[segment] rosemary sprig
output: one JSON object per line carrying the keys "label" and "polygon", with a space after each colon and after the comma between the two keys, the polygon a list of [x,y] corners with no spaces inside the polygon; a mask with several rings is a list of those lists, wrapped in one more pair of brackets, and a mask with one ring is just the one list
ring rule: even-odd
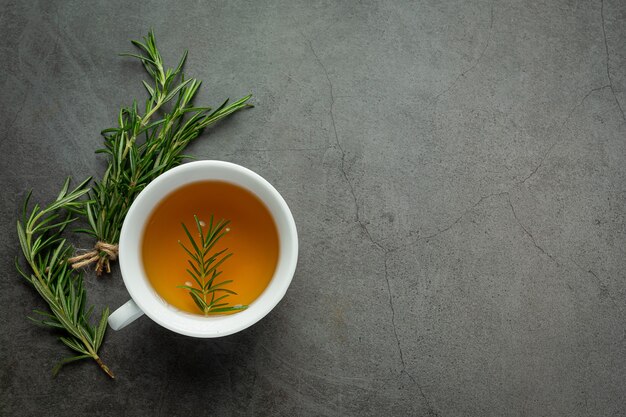
{"label": "rosemary sprig", "polygon": [[78,354],[64,359],[53,369],[55,376],[63,365],[78,360],[92,358],[109,377],[114,378],[112,373],[99,357],[98,351],[103,341],[106,330],[109,312],[108,308],[103,309],[98,325],[91,325],[90,318],[94,307],[87,308],[82,274],[72,270],[66,259],[73,253],[73,248],[61,235],[68,224],[75,220],[74,213],[82,209],[84,202],[78,199],[88,192],[87,184],[90,178],[69,191],[70,182],[69,177],[55,201],[46,206],[35,205],[29,213],[28,208],[31,192],[24,201],[22,220],[17,222],[17,232],[23,256],[31,271],[27,273],[20,265],[17,257],[15,263],[18,271],[36,290],[48,305],[49,311],[33,310],[39,318],[29,318],[37,324],[56,328],[65,334],[58,339]]}
{"label": "rosemary sprig", "polygon": [[140,59],[152,82],[142,81],[149,95],[142,115],[136,102],[119,112],[117,127],[104,130],[105,147],[96,152],[108,154],[108,166],[101,180],[94,184],[85,212],[90,228],[82,230],[98,240],[91,257],[87,254],[74,263],[74,267],[84,266],[86,260],[96,259],[96,273],[110,272],[110,260],[115,258],[115,252],[101,249],[103,245],[115,245],[119,241],[121,226],[131,204],[139,192],[158,175],[181,163],[187,156],[182,154],[183,149],[208,126],[243,108],[253,107],[247,103],[251,95],[242,98],[229,105],[227,100],[215,110],[209,107],[198,107],[193,104],[193,100],[201,84],[197,79],[191,78],[186,79],[182,71],[187,55],[186,50],[176,68],[165,69],[161,55],[157,48],[154,34],[151,30],[143,42],[132,41],[142,54],[122,54]]}
{"label": "rosemary sprig", "polygon": [[[223,272],[216,269],[232,255],[232,253],[225,254],[228,250],[227,248],[215,253],[210,253],[213,247],[228,231],[227,227],[229,221],[221,220],[214,224],[213,216],[211,216],[206,234],[203,229],[203,225],[195,214],[194,217],[199,236],[199,243],[194,239],[185,224],[181,223],[191,245],[190,249],[179,240],[178,242],[190,257],[188,263],[191,269],[185,269],[195,281],[199,288],[187,285],[182,285],[178,287],[189,290],[189,294],[202,312],[206,315],[244,310],[248,306],[228,306],[228,302],[222,302],[232,294],[236,295],[236,292],[224,287],[234,281],[230,280],[215,283],[215,279]],[[218,296],[217,292],[226,293]]]}

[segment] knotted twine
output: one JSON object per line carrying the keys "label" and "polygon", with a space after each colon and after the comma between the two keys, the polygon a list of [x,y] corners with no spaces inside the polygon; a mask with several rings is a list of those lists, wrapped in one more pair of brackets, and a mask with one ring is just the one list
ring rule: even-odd
{"label": "knotted twine", "polygon": [[78,269],[96,262],[96,266],[95,270],[98,275],[102,274],[103,266],[106,268],[107,273],[110,273],[110,264],[109,260],[115,260],[117,257],[119,249],[117,244],[110,244],[99,240],[94,247],[94,249],[86,253],[67,259],[73,269]]}

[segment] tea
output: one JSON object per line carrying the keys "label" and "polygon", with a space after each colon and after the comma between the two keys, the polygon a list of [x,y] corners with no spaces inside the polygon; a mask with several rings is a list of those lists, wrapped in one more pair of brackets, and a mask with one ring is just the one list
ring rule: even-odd
{"label": "tea", "polygon": [[260,199],[246,189],[230,183],[218,181],[201,181],[181,187],[164,198],[150,215],[144,231],[142,245],[142,261],[147,276],[155,291],[170,305],[187,312],[201,314],[187,290],[177,286],[193,284],[193,279],[187,272],[189,255],[180,246],[179,241],[186,242],[187,237],[180,223],[185,224],[190,231],[197,233],[193,215],[197,215],[202,225],[208,224],[212,214],[215,220],[223,219],[230,220],[229,229],[211,251],[217,252],[227,248],[233,255],[218,267],[223,273],[215,280],[219,282],[234,280],[226,287],[235,292],[226,299],[230,305],[249,305],[264,291],[273,275],[278,261],[279,243],[277,228],[269,211]]}

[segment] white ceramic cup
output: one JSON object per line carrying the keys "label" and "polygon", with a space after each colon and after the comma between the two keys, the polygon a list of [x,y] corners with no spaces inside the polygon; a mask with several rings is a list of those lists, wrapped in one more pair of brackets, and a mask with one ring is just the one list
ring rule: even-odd
{"label": "white ceramic cup", "polygon": [[[291,282],[296,267],[298,252],[298,243],[296,226],[292,215],[285,201],[275,188],[263,178],[249,169],[232,163],[221,161],[196,161],[179,166],[168,171],[156,178],[140,193],[132,204],[123,224],[119,245],[119,263],[123,279],[131,299],[110,315],[108,322],[112,329],[119,330],[144,314],[160,325],[175,332],[193,337],[206,338],[226,336],[242,330],[254,324],[268,314],[284,296]],[[270,283],[261,295],[249,305],[247,309],[235,314],[205,317],[184,312],[166,303],[156,292],[150,284],[143,267],[141,253],[142,239],[146,222],[156,206],[169,194],[180,187],[190,183],[207,180],[223,181],[235,184],[248,190],[257,196],[269,210],[277,226],[279,239],[279,256],[276,269]]]}

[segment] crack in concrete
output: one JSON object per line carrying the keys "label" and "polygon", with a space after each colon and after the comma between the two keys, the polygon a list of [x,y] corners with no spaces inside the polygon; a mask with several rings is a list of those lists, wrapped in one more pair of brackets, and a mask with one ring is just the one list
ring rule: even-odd
{"label": "crack in concrete", "polygon": [[432,239],[449,230],[458,223],[471,211],[478,206],[485,200],[495,196],[508,195],[508,190],[503,192],[493,193],[480,197],[480,199],[469,208],[464,211],[458,218],[451,223],[445,227],[430,235],[422,237],[418,237],[417,241],[424,240],[428,240]]}
{"label": "crack in concrete", "polygon": [[[457,224],[470,212],[481,204],[485,200],[492,197],[506,195],[508,204],[511,211],[516,222],[530,240],[535,248],[558,267],[565,266],[556,257],[549,252],[543,247],[537,243],[536,239],[530,231],[522,222],[519,218],[510,197],[510,190],[491,194],[480,197],[480,199],[469,208],[463,212],[460,216],[447,226],[433,234],[419,238],[416,241],[432,239],[449,230]],[[590,269],[583,268],[576,262],[570,259],[575,266],[582,271],[594,277],[601,289],[606,289],[606,285],[602,281],[595,272]],[[620,305],[611,293],[607,291],[608,296],[615,307],[619,307]],[[569,289],[572,290],[570,285],[566,284]],[[388,251],[391,252],[397,250],[395,249]]]}
{"label": "crack in concrete", "polygon": [[338,136],[334,114],[334,106],[335,100],[333,86],[327,70],[325,66],[317,54],[310,41],[302,34],[315,58],[317,62],[323,71],[328,84],[330,97],[329,116],[330,116],[337,148],[341,151],[341,157],[340,170],[347,184],[355,206],[355,221],[363,228],[370,239],[373,242],[370,234],[360,217],[360,213],[359,206],[354,187],[347,174],[345,167],[346,152],[341,143]]}
{"label": "crack in concrete", "polygon": [[581,271],[586,274],[588,274],[594,277],[598,286],[599,286],[601,292],[605,291],[612,304],[617,308],[621,308],[621,304],[615,299],[613,295],[608,289],[606,285],[594,271],[590,268],[584,268],[573,259],[569,260]]}
{"label": "crack in concrete", "polygon": [[[580,102],[573,106],[566,117],[561,125],[562,130],[570,119],[576,109],[582,106],[587,98],[593,93],[604,89],[610,87],[610,85],[603,85],[605,86],[597,87],[592,89],[582,98]],[[539,162],[537,166],[533,169],[531,173],[527,175],[524,179],[515,183],[514,185],[522,185],[537,173],[540,168],[542,167],[544,162],[558,142],[557,139],[547,150],[542,157]]]}
{"label": "crack in concrete", "polygon": [[529,238],[535,247],[542,253],[546,256],[558,266],[560,266],[560,264],[555,258],[536,242],[535,238],[519,219],[512,203],[509,194],[508,198],[508,202],[512,212],[515,219],[518,224]]}
{"label": "crack in concrete", "polygon": [[614,86],[612,78],[610,72],[610,56],[607,39],[605,26],[604,9],[604,0],[601,0],[601,10],[600,8],[602,27],[603,37],[605,49],[606,57],[606,72],[612,94],[624,121],[626,121],[626,115],[616,95]]}
{"label": "crack in concrete", "polygon": [[395,320],[396,315],[388,273],[388,266],[389,256],[394,250],[385,249],[384,256],[384,264],[385,278],[388,294],[389,305],[392,315],[392,327],[401,364],[402,368],[400,372],[405,374],[413,383],[417,388],[428,410],[430,416],[437,416],[439,415],[432,405],[425,393],[422,386],[412,374],[408,372],[404,356],[403,350],[401,346]]}
{"label": "crack in concrete", "polygon": [[370,233],[368,228],[360,221],[356,220],[361,228],[365,233],[371,243],[381,250],[385,252],[387,252],[389,249],[384,246],[380,243],[378,241],[374,240]]}
{"label": "crack in concrete", "polygon": [[340,170],[344,179],[347,184],[354,203],[355,211],[355,221],[367,236],[370,242],[383,251],[387,251],[387,249],[373,238],[369,230],[360,215],[360,208],[354,187],[347,174],[345,166],[346,153],[339,139],[334,114],[334,107],[335,99],[333,85],[328,72],[325,66],[312,46],[311,41],[308,39],[301,32],[301,34],[307,43],[317,62],[323,71],[328,84],[330,97],[329,116],[330,116],[337,148],[341,151],[341,157]]}
{"label": "crack in concrete", "polygon": [[390,254],[396,250],[390,250],[372,239],[367,230],[367,228],[364,228],[371,242],[384,252],[384,273],[388,296],[388,301],[391,312],[391,322],[398,353],[402,369],[401,369],[400,374],[404,373],[412,382],[416,386],[425,405],[428,411],[429,415],[435,417],[439,415],[424,392],[423,387],[415,377],[407,370],[407,366],[404,357],[404,353],[399,338],[396,322],[396,315],[392,292],[389,278],[388,263]]}
{"label": "crack in concrete", "polygon": [[600,87],[597,87],[590,90],[581,100],[578,104],[572,107],[566,118],[563,122],[561,126],[561,128],[565,127],[566,124],[569,120],[573,114],[575,110],[583,105],[585,101],[592,93],[611,87],[611,86],[612,85],[608,84]]}
{"label": "crack in concrete", "polygon": [[430,402],[418,380],[407,370],[407,366],[404,357],[404,353],[399,338],[396,322],[396,317],[395,306],[393,300],[393,295],[390,282],[388,268],[389,255],[397,249],[390,249],[374,239],[371,235],[368,228],[362,222],[357,219],[357,222],[364,232],[370,242],[376,247],[383,252],[384,258],[384,274],[388,297],[388,302],[391,313],[391,320],[392,328],[400,361],[401,365],[400,374],[404,373],[412,382],[417,388],[425,404],[429,414],[434,417],[439,415]]}
{"label": "crack in concrete", "polygon": [[523,184],[537,173],[540,168],[542,167],[545,160],[556,145],[558,141],[555,141],[548,149],[544,154],[540,160],[538,164],[533,171],[529,174],[522,180],[516,183],[517,185],[521,185]]}
{"label": "crack in concrete", "polygon": [[449,91],[456,85],[460,78],[464,77],[476,68],[484,56],[488,48],[492,38],[493,32],[494,15],[493,2],[490,9],[490,18],[489,35],[484,47],[476,60],[467,69],[463,71],[441,92],[436,95],[433,102],[437,103],[440,97],[445,94]]}
{"label": "crack in concrete", "polygon": [[519,219],[510,198],[510,190],[494,193],[483,196],[469,208],[464,211],[460,216],[447,226],[430,235],[418,238],[417,241],[424,240],[430,240],[449,230],[457,224],[470,212],[481,204],[485,200],[493,197],[506,195],[509,206],[517,223],[522,229],[527,236],[528,236],[535,247],[558,266],[562,265],[555,259],[555,257],[548,252],[541,246],[537,242],[535,238]]}
{"label": "crack in concrete", "polygon": [[389,305],[392,315],[392,327],[394,334],[399,355],[402,367],[401,372],[405,372],[415,384],[415,380],[406,370],[406,364],[404,358],[403,351],[400,344],[399,338],[395,321],[395,311],[390,283],[388,273],[388,265],[389,255],[391,251],[385,251],[384,262],[385,279],[387,288]]}

